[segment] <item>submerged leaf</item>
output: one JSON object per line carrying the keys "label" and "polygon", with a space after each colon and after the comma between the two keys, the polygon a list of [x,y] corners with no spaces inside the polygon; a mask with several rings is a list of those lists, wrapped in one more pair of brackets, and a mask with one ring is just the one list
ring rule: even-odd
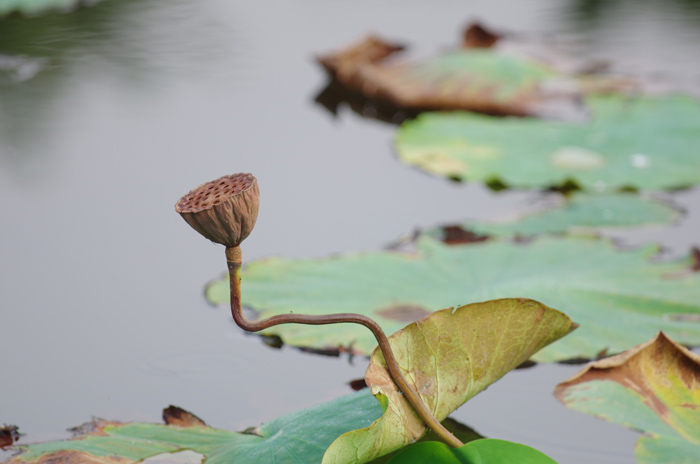
{"label": "submerged leaf", "polygon": [[[510,235],[521,236],[533,236],[548,233],[562,233],[570,231],[585,231],[606,228],[620,228],[672,223],[680,217],[681,213],[677,210],[664,203],[632,193],[591,194],[576,193],[567,198],[562,198],[556,206],[512,220],[497,223],[471,222],[463,224],[460,228],[481,237]],[[449,230],[444,227],[425,232],[449,243]]]}
{"label": "submerged leaf", "polygon": [[[525,299],[502,299],[438,311],[390,336],[389,340],[402,371],[436,419],[441,421],[457,408],[523,362],[540,349],[572,331],[576,326],[565,314],[534,301]],[[414,442],[426,432],[426,426],[392,380],[381,353],[377,348],[372,355],[365,377],[368,385],[385,409],[383,416],[367,428],[346,433],[333,442],[324,457],[324,464],[353,462],[364,463]]]}
{"label": "submerged leaf", "polygon": [[[466,245],[448,246],[428,237],[419,237],[415,253],[392,251],[350,254],[324,259],[299,259],[271,258],[248,264],[243,270],[243,304],[256,310],[261,318],[290,312],[313,314],[359,312],[374,318],[388,334],[403,328],[405,322],[383,317],[380,311],[390,307],[418,307],[428,310],[500,298],[521,297],[530,298],[560,309],[582,326],[575,333],[537,353],[533,359],[542,363],[577,358],[594,358],[605,348],[610,353],[617,353],[648,339],[661,329],[686,345],[700,344],[700,323],[687,320],[700,314],[700,273],[681,273],[689,268],[690,260],[662,263],[649,261],[659,250],[653,246],[621,251],[610,241],[575,238],[542,238],[525,245],[496,240]],[[373,337],[364,327],[348,324],[328,326],[283,325],[274,327],[264,332],[281,336],[285,343],[322,349],[341,346],[369,355],[376,345]],[[228,278],[212,282],[206,289],[206,297],[213,303],[229,303]]]}
{"label": "submerged leaf", "polygon": [[404,123],[399,130],[396,140],[398,155],[404,162],[440,176],[488,182],[496,179],[508,186],[522,188],[538,188],[562,185],[572,181],[585,189],[601,190],[634,187],[649,189],[664,189],[700,183],[700,132],[696,129],[700,116],[700,103],[689,97],[644,98],[630,99],[616,96],[590,98],[588,102],[593,114],[593,120],[587,124],[579,124],[545,121],[532,118],[496,118],[463,112],[422,114],[416,120]]}
{"label": "submerged leaf", "polygon": [[431,442],[415,444],[401,451],[389,464],[422,464],[426,463],[439,464],[556,464],[556,462],[539,451],[525,445],[497,439],[484,439],[471,442],[459,448],[450,448],[442,442]]}
{"label": "submerged leaf", "polygon": [[640,439],[636,447],[637,461],[643,464],[672,463],[697,463],[700,455],[700,356],[688,350],[660,332],[654,339],[615,356],[591,363],[573,377],[557,386],[555,396],[568,407],[643,432],[647,435]]}

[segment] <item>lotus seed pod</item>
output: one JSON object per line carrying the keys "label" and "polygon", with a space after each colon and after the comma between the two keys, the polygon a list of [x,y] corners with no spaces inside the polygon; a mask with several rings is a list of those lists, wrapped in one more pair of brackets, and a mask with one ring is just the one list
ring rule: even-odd
{"label": "lotus seed pod", "polygon": [[259,191],[256,178],[250,173],[240,173],[228,175],[201,185],[182,197],[175,205],[176,211],[184,218],[186,222],[202,235],[211,241],[222,244],[228,247],[237,247],[251,233],[257,218],[259,206]]}

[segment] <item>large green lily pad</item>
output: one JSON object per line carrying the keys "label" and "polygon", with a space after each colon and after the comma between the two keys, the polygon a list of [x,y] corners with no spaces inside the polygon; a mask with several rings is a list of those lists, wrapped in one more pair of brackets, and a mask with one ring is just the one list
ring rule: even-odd
{"label": "large green lily pad", "polygon": [[[227,464],[231,462],[294,464],[299,462],[320,463],[327,448],[338,436],[349,430],[366,426],[381,416],[382,410],[379,401],[366,389],[273,420],[245,433],[239,433],[196,425],[194,421],[180,425],[165,425],[146,423],[120,423],[101,420],[82,427],[85,433],[72,440],[49,442],[15,447],[23,452],[9,460],[6,464],[45,464],[56,462],[67,464],[131,464],[135,463],[200,464],[204,458],[207,463]],[[471,429],[449,418],[441,423],[464,443],[483,438]],[[419,441],[436,440],[436,436],[429,432]],[[387,462],[392,454],[371,462],[377,464]]]}
{"label": "large green lily pad", "polygon": [[23,447],[25,452],[11,459],[7,464],[44,463],[54,462],[104,464],[130,464],[167,453],[171,455],[188,449],[206,458],[207,464],[227,464],[233,462],[252,464],[320,462],[326,449],[339,435],[350,430],[368,425],[382,414],[381,406],[368,390],[364,390],[309,408],[277,418],[248,433],[239,433],[205,427],[183,427],[141,423],[118,423],[100,422],[92,433],[70,440],[36,444]]}
{"label": "large green lily pad", "polygon": [[497,118],[464,112],[442,113],[426,113],[402,125],[396,138],[396,146],[399,158],[408,164],[441,176],[487,182],[497,180],[508,186],[520,188],[538,188],[563,185],[571,181],[585,189],[602,190],[629,187],[648,189],[667,189],[700,183],[700,133],[697,129],[700,118],[700,105],[694,98],[678,96],[661,98],[646,97],[630,99],[619,96],[591,97],[587,101],[593,120],[584,124],[546,121],[530,118]]}
{"label": "large green lily pad", "polygon": [[[575,193],[567,197],[560,196],[558,203],[554,206],[530,213],[522,217],[492,223],[478,222],[468,222],[461,224],[461,228],[472,232],[479,236],[533,236],[543,234],[574,232],[587,232],[599,229],[622,228],[669,224],[680,218],[680,211],[663,202],[631,193],[617,193],[597,194]],[[444,239],[444,227],[425,231],[430,235]]]}
{"label": "large green lily pad", "polygon": [[645,433],[636,446],[636,456],[639,464],[684,463],[699,463],[700,451],[700,356],[691,352],[660,332],[654,339],[620,354],[590,364],[574,376],[556,387],[555,396],[568,407]]}
{"label": "large green lily pad", "polygon": [[[574,358],[596,358],[602,351],[619,352],[647,340],[661,329],[686,345],[700,344],[700,274],[690,272],[691,258],[667,263],[651,262],[659,249],[653,245],[623,252],[610,241],[578,238],[544,238],[522,245],[499,239],[476,244],[448,246],[428,237],[419,237],[414,253],[388,251],[348,254],[325,259],[296,259],[272,258],[250,263],[243,268],[242,303],[258,311],[261,318],[289,312],[314,314],[360,312],[376,320],[389,334],[437,309],[500,298],[521,297],[534,299],[564,312],[582,326],[575,333],[537,353],[533,359],[544,363]],[[279,335],[290,345],[324,349],[340,345],[368,355],[376,345],[372,335],[363,327],[350,324],[325,326],[282,325],[271,328],[264,333]],[[229,303],[228,278],[208,284],[205,295],[213,303]]]}
{"label": "large green lily pad", "polygon": [[[540,349],[572,331],[577,326],[564,314],[535,301],[524,299],[502,299],[438,311],[390,336],[389,340],[400,368],[408,383],[412,385],[434,417],[441,421],[457,408],[523,362]],[[361,464],[415,442],[426,432],[426,426],[391,378],[381,351],[377,349],[372,355],[365,379],[372,393],[379,398],[385,410],[383,416],[366,428],[345,433],[330,446],[324,457],[323,464],[339,464],[349,462]]]}

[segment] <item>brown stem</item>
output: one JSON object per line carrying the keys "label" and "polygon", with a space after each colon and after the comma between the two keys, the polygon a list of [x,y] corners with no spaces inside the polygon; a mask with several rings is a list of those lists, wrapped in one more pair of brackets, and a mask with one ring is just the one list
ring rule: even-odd
{"label": "brown stem", "polygon": [[375,321],[365,315],[346,313],[323,315],[313,315],[291,314],[278,315],[259,321],[249,321],[242,315],[240,296],[240,273],[242,261],[242,255],[240,247],[226,247],[226,255],[230,278],[231,300],[231,309],[233,318],[238,325],[245,330],[255,332],[280,324],[295,323],[313,325],[320,325],[340,323],[355,323],[367,327],[374,335],[385,360],[389,372],[392,379],[426,424],[445,442],[453,447],[458,447],[463,445],[454,435],[442,426],[428,409],[413,387],[409,385],[399,367],[385,333]]}

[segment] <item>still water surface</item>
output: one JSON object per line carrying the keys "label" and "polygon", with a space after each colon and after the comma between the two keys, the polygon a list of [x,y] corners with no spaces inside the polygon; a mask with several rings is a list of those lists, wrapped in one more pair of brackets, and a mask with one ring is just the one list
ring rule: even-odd
{"label": "still water surface", "polygon": [[[225,271],[223,249],[201,239],[173,211],[175,201],[195,185],[231,172],[253,172],[259,179],[263,203],[256,230],[243,246],[246,260],[272,255],[320,257],[339,252],[377,249],[412,229],[471,218],[496,218],[525,209],[538,195],[513,191],[494,193],[477,184],[454,184],[402,166],[391,153],[393,126],[344,110],[335,118],[313,101],[326,80],[312,56],[342,46],[372,31],[413,45],[420,54],[452,46],[466,22],[478,19],[493,27],[551,39],[577,57],[612,59],[614,68],[700,96],[700,3],[691,1],[608,2],[560,1],[331,1],[311,0],[252,2],[221,0],[108,0],[75,14],[0,20],[0,336],[4,354],[0,370],[0,423],[19,424],[24,443],[69,436],[64,430],[96,416],[119,420],[159,421],[161,409],[172,403],[195,412],[212,426],[239,430],[351,391],[345,382],[363,375],[366,361],[320,357],[288,348],[274,350],[236,328],[225,310],[211,309],[202,298],[203,283]],[[636,433],[565,409],[550,396],[555,385],[578,370],[573,366],[550,365],[512,372],[453,415],[486,436],[518,441],[539,448],[562,463],[632,463]],[[690,213],[676,226],[615,235],[630,244],[657,240],[677,255],[700,243],[700,194],[697,189],[674,193],[671,198]]]}

